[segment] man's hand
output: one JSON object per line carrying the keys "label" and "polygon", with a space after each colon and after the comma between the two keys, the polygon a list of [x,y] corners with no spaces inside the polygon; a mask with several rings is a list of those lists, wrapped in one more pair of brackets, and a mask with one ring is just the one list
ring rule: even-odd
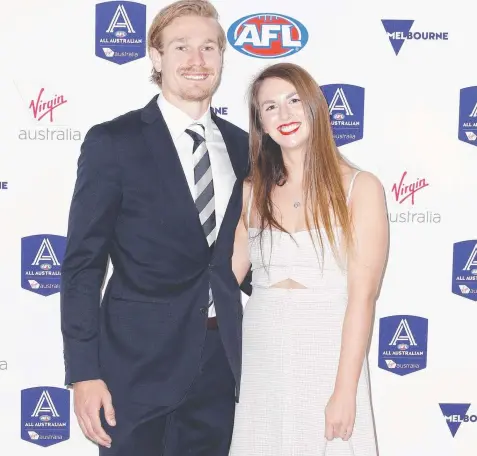
{"label": "man's hand", "polygon": [[105,383],[101,380],[89,380],[76,383],[73,385],[74,397],[74,410],[81,428],[86,437],[100,445],[110,448],[112,440],[102,427],[100,420],[100,410],[103,406],[106,420],[111,427],[116,425],[114,408],[113,408],[111,395]]}

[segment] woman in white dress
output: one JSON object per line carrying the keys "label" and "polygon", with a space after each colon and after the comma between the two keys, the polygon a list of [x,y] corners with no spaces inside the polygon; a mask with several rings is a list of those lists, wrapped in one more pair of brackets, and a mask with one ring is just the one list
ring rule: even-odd
{"label": "woman in white dress", "polygon": [[309,74],[298,65],[279,63],[265,69],[253,82],[250,93],[250,136],[251,172],[249,182],[244,183],[243,214],[237,229],[232,265],[237,281],[241,283],[251,264],[253,292],[245,307],[243,321],[243,362],[240,399],[237,406],[230,456],[377,456],[366,354],[372,323],[374,307],[386,260],[388,245],[388,225],[383,188],[375,175],[354,169],[340,156],[333,139],[327,104],[320,88]]}

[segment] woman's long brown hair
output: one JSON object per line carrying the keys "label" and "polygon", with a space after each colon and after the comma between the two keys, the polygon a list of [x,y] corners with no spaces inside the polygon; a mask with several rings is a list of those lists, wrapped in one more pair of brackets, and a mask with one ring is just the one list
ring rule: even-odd
{"label": "woman's long brown hair", "polygon": [[249,94],[250,117],[249,142],[251,169],[250,179],[253,190],[254,206],[258,213],[261,233],[265,228],[274,229],[290,234],[280,223],[275,216],[271,195],[275,186],[281,186],[286,182],[288,175],[279,145],[264,132],[262,127],[258,94],[264,79],[275,78],[285,80],[294,86],[299,96],[308,120],[310,133],[304,161],[304,177],[305,209],[311,207],[312,221],[310,225],[308,210],[304,210],[307,229],[316,228],[321,249],[323,249],[323,233],[328,238],[334,254],[339,256],[338,241],[333,227],[340,226],[345,246],[350,247],[352,236],[351,221],[342,180],[340,165],[341,157],[334,141],[330,122],[327,102],[320,88],[309,73],[298,65],[287,63],[278,63],[263,70],[252,82]]}

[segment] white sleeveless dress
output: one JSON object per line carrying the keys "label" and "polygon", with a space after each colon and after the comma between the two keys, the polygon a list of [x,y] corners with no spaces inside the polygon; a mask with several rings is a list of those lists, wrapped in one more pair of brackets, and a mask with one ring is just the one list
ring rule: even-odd
{"label": "white sleeveless dress", "polygon": [[[261,244],[258,229],[249,228],[249,243],[253,292],[245,307],[243,323],[243,357],[240,401],[237,405],[230,456],[377,456],[377,451],[369,388],[369,377],[366,358],[363,364],[357,392],[357,409],[354,430],[349,442],[338,439],[327,442],[325,438],[325,408],[334,388],[340,353],[342,326],[347,303],[347,286],[346,271],[341,269],[333,255],[329,244],[324,237],[323,263],[316,253],[308,231],[299,231],[291,236],[276,230],[264,230]],[[270,286],[287,279],[292,279],[308,288],[283,289]],[[312,230],[317,250],[319,246],[316,232]],[[356,173],[350,185],[348,199],[352,189]]]}

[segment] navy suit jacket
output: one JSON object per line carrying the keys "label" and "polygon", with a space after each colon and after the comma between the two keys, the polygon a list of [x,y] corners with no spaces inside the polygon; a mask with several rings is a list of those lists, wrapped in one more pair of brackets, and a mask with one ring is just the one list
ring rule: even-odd
{"label": "navy suit jacket", "polygon": [[[158,106],[156,96],[143,108],[91,128],[82,144],[75,187],[70,210],[66,251],[62,267],[61,300],[61,323],[67,384],[92,379],[104,379],[116,403],[126,400],[141,404],[168,406],[178,403],[184,396],[197,372],[207,330],[209,282],[212,288],[221,338],[236,382],[238,401],[241,367],[241,332],[242,310],[240,289],[231,268],[234,234],[242,208],[242,183],[248,168],[248,134],[222,118],[212,116],[223,137],[237,178],[213,252],[209,248],[177,152]],[[114,268],[100,305],[102,287],[109,256]]]}

